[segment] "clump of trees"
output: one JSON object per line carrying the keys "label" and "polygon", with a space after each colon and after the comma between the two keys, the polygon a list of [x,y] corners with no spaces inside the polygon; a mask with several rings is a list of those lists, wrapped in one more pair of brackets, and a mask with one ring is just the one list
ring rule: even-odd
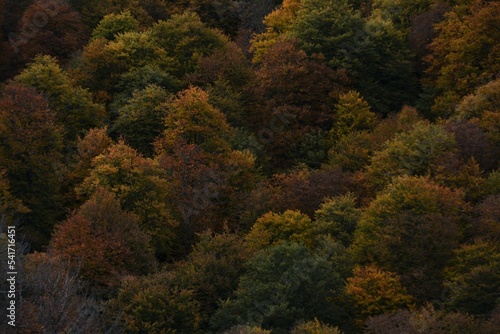
{"label": "clump of trees", "polygon": [[[0,1],[0,254],[7,254],[6,226],[17,226],[18,320],[21,333],[312,333],[497,333],[499,317],[500,215],[500,98],[498,30],[499,3],[495,1],[307,0],[262,1],[148,0],[86,1],[33,0],[20,2]],[[6,273],[8,261],[0,258],[0,265]]]}

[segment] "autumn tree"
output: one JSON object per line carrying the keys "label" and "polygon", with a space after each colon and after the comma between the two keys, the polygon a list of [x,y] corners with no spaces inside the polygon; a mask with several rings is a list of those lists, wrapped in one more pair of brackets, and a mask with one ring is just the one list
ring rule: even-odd
{"label": "autumn tree", "polygon": [[308,216],[296,211],[288,210],[281,214],[270,212],[264,215],[257,220],[245,238],[251,247],[258,250],[284,242],[291,242],[302,243],[309,247],[313,247],[313,236],[312,231],[313,225],[311,220]]}
{"label": "autumn tree", "polygon": [[[438,2],[432,1],[432,4],[426,9],[419,6],[430,2],[427,0],[402,4],[400,0],[381,0],[380,3],[386,3],[390,5],[387,8],[395,15],[400,11],[399,6],[402,6],[403,12],[408,6],[416,5],[421,7],[417,9],[417,14],[410,17],[395,18],[397,26],[399,21],[406,26],[408,22],[402,22],[410,18],[410,24],[407,37],[410,49],[414,54],[416,58],[415,66],[415,70],[419,79],[423,77],[428,65],[425,59],[431,52],[428,45],[437,37],[438,33],[434,28],[434,25],[442,21],[445,13],[450,10],[450,3],[446,2]],[[433,103],[424,93],[425,98],[418,100],[419,108],[422,112],[428,108],[424,103]]]}
{"label": "autumn tree", "polygon": [[155,143],[156,147],[157,159],[164,170],[170,183],[174,188],[175,198],[174,203],[180,214],[185,236],[189,240],[195,232],[209,228],[220,230],[224,219],[234,220],[235,215],[232,203],[240,201],[239,192],[248,192],[253,186],[255,179],[255,159],[249,151],[238,151],[231,148],[230,139],[234,136],[234,131],[227,122],[223,114],[209,103],[209,95],[201,89],[196,87],[192,87],[179,94],[164,105],[166,109],[165,128],[162,135]]}
{"label": "autumn tree", "polygon": [[139,219],[135,214],[122,210],[120,203],[114,194],[100,187],[88,201],[87,201],[65,221],[57,225],[51,241],[51,247],[55,254],[80,269],[80,276],[84,279],[90,281],[96,292],[105,296],[118,287],[121,278],[127,275],[138,275],[156,271],[156,261],[154,257],[154,251],[150,244],[150,236],[139,227]]}
{"label": "autumn tree", "polygon": [[242,89],[249,81],[253,75],[250,63],[242,49],[235,42],[229,42],[221,48],[216,49],[211,53],[199,59],[196,70],[193,74],[189,76],[189,80],[192,84],[204,86],[213,85],[218,81],[226,82],[235,89]]}
{"label": "autumn tree", "polygon": [[72,8],[68,3],[55,0],[48,1],[36,0],[27,8],[19,22],[17,31],[11,34],[9,38],[16,54],[24,63],[31,60],[38,54],[50,55],[55,57],[60,60],[67,60],[84,45],[88,37],[87,33],[81,21],[79,13]]}
{"label": "autumn tree", "polygon": [[[306,156],[310,152],[297,150],[299,146],[308,136],[319,132],[318,141],[332,125],[334,118],[332,108],[344,86],[348,80],[343,70],[335,71],[328,68],[321,57],[311,57],[297,47],[297,41],[282,41],[271,46],[262,56],[262,62],[255,75],[251,90],[253,95],[254,103],[251,107],[253,111],[249,118],[256,136],[263,145],[269,157],[272,167],[286,168],[291,166],[296,161],[295,156]],[[325,151],[319,143],[315,149]],[[316,165],[322,161],[315,161]]]}
{"label": "autumn tree", "polygon": [[358,131],[372,130],[376,124],[376,115],[372,112],[368,103],[362,98],[358,92],[354,91],[350,91],[340,96],[336,105],[334,113],[334,120],[333,125],[328,134],[330,141],[335,142],[347,135],[353,132]]}
{"label": "autumn tree", "polygon": [[485,112],[498,112],[498,106],[500,103],[500,79],[496,79],[478,87],[475,91],[463,97],[455,110],[455,114],[458,119],[472,119],[481,118]]}
{"label": "autumn tree", "polygon": [[91,173],[77,189],[77,193],[84,198],[88,198],[101,188],[113,193],[120,202],[123,209],[134,213],[139,217],[139,225],[151,238],[151,243],[158,258],[164,260],[171,257],[179,247],[176,241],[177,235],[176,229],[178,222],[173,215],[172,203],[170,203],[171,187],[163,176],[163,173],[156,161],[142,156],[123,142],[119,141],[105,150],[106,151],[93,160]]}
{"label": "autumn tree", "polygon": [[66,141],[73,142],[90,128],[101,126],[103,122],[107,117],[104,106],[93,102],[92,95],[87,91],[73,84],[65,71],[61,68],[56,59],[49,56],[38,56],[14,79],[24,85],[34,87],[48,99],[50,109],[55,112],[57,121],[64,126]]}
{"label": "autumn tree", "polygon": [[367,317],[386,313],[410,306],[413,298],[406,291],[402,285],[397,274],[385,271],[374,265],[354,268],[353,276],[347,279],[346,293],[353,299],[356,311],[357,319],[362,325]]}
{"label": "autumn tree", "polygon": [[227,330],[222,333],[225,334],[271,334],[271,331],[262,329],[262,328],[258,326],[240,325],[236,325]]}
{"label": "autumn tree", "polygon": [[290,334],[343,334],[337,327],[330,326],[322,323],[316,319],[313,321],[309,321],[301,323],[293,327]]}
{"label": "autumn tree", "polygon": [[283,212],[287,210],[294,210],[299,211],[313,218],[315,212],[323,202],[325,197],[332,197],[344,194],[353,183],[349,175],[336,168],[320,170],[310,170],[306,168],[298,168],[286,173],[282,173],[276,174],[256,186],[245,199],[245,203],[242,203],[241,214],[241,223],[245,229],[249,228],[259,217],[270,211],[277,212]]}
{"label": "autumn tree", "polygon": [[497,26],[500,7],[500,3],[493,1],[472,1],[466,6],[457,6],[445,15],[445,20],[436,26],[440,34],[433,41],[430,46],[432,53],[427,60],[430,66],[428,70],[430,85],[434,88],[435,92],[434,106],[432,108],[434,115],[442,117],[449,117],[462,97],[473,92],[478,87],[494,79],[499,70],[498,65],[499,52],[496,41],[500,38]]}
{"label": "autumn tree", "polygon": [[218,163],[213,161],[201,148],[194,144],[189,145],[177,144],[170,155],[163,154],[158,157],[160,167],[165,171],[168,182],[172,185],[173,191],[171,202],[177,213],[179,222],[181,222],[180,228],[183,251],[187,253],[193,240],[194,233],[209,229],[220,230],[222,221],[215,218],[216,213],[220,206],[224,191],[228,185],[228,179]]}
{"label": "autumn tree", "polygon": [[80,185],[89,175],[92,169],[92,162],[94,158],[106,152],[106,150],[114,143],[107,133],[107,127],[99,128],[90,129],[84,136],[77,139],[76,146],[74,153],[67,162],[70,170],[70,176],[69,174],[70,183],[75,187]]}
{"label": "autumn tree", "polygon": [[500,152],[500,145],[497,146],[490,133],[481,128],[481,127],[476,120],[449,120],[445,125],[446,130],[451,133],[454,137],[458,151],[456,157],[463,161],[475,160],[482,171],[490,171],[498,166],[498,161],[497,157]]}
{"label": "autumn tree", "polygon": [[442,277],[442,270],[451,258],[453,249],[458,246],[463,228],[461,221],[463,211],[466,207],[461,193],[439,185],[423,177],[415,177],[406,176],[397,178],[371,202],[369,206],[364,212],[355,232],[353,244],[353,251],[363,263],[372,262],[378,264],[381,268],[399,274],[404,287],[410,294],[421,300],[425,300],[439,294]]}
{"label": "autumn tree", "polygon": [[177,142],[183,142],[200,146],[206,153],[223,153],[230,150],[229,141],[232,134],[232,129],[228,124],[223,114],[209,103],[209,97],[207,93],[201,89],[196,87],[192,87],[179,93],[176,99],[169,102],[166,106],[166,116],[164,120],[165,128],[163,135],[159,140],[157,145],[168,152],[174,147]]}
{"label": "autumn tree", "polygon": [[[497,223],[500,218],[500,196],[497,189],[494,195],[489,195],[476,205],[474,212],[477,219],[477,224],[474,225],[474,237],[478,238],[484,241],[490,241],[494,243],[500,241],[500,228]],[[488,182],[485,187],[489,188]],[[497,178],[499,173],[497,171]]]}
{"label": "autumn tree", "polygon": [[259,63],[262,59],[262,55],[267,52],[270,47],[279,42],[286,41],[286,37],[282,35],[287,33],[291,28],[297,17],[297,13],[301,7],[301,0],[284,0],[280,6],[264,17],[263,23],[266,27],[265,31],[252,37],[250,49],[253,53],[253,61]]}
{"label": "autumn tree", "polygon": [[62,142],[62,129],[56,122],[56,115],[49,107],[47,100],[37,93],[35,89],[26,87],[18,83],[10,83],[1,91],[0,105],[0,168],[6,171],[5,175],[10,184],[10,190],[13,196],[18,197],[31,212],[27,214],[22,230],[35,249],[47,243],[54,224],[64,216],[63,206],[62,186],[66,172],[63,167]]}

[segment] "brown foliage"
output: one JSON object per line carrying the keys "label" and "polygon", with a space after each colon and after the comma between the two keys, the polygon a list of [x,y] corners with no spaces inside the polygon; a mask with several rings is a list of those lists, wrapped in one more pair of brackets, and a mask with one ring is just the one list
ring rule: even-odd
{"label": "brown foliage", "polygon": [[55,122],[55,114],[49,109],[47,100],[37,93],[35,89],[26,87],[16,83],[10,83],[5,88],[0,97],[0,162],[0,168],[6,170],[12,194],[20,199],[31,211],[23,225],[24,232],[36,248],[47,242],[52,227],[63,215],[62,204],[61,186],[65,176],[65,172],[62,163],[62,133],[61,128]]}
{"label": "brown foliage", "polygon": [[68,261],[81,269],[80,273],[82,278],[90,280],[93,285],[101,288],[118,287],[121,277],[132,274],[144,274],[155,270],[155,262],[152,250],[149,244],[149,237],[139,229],[138,217],[122,210],[118,201],[113,194],[100,188],[91,199],[84,204],[65,221],[57,226],[52,239],[52,246],[55,254]]}
{"label": "brown foliage", "polygon": [[243,225],[253,224],[257,218],[270,211],[280,213],[289,210],[297,210],[312,217],[317,209],[326,197],[334,197],[345,193],[352,184],[350,177],[337,168],[332,169],[318,170],[309,171],[302,169],[296,170],[286,174],[274,174],[271,179],[258,185],[249,195],[245,200],[242,217]]}
{"label": "brown foliage", "polygon": [[[299,49],[294,41],[280,41],[271,47],[263,56],[261,66],[256,72],[255,80],[251,84],[251,89],[255,103],[251,117],[251,121],[258,136],[265,145],[268,152],[271,156],[273,165],[286,168],[292,162],[286,157],[290,154],[289,149],[301,141],[307,134],[311,134],[318,130],[327,131],[333,122],[333,113],[332,109],[338,96],[343,90],[348,81],[345,71],[341,70],[334,71],[328,67],[321,57],[310,57],[303,51]],[[265,128],[270,128],[272,134],[262,132]]]}
{"label": "brown foliage", "polygon": [[66,3],[55,0],[47,1],[37,0],[25,11],[19,25],[17,33],[19,40],[19,51],[18,56],[25,61],[28,61],[38,54],[46,54],[54,56],[60,59],[68,59],[72,53],[82,48],[88,37],[81,22],[79,13],[75,11]]}

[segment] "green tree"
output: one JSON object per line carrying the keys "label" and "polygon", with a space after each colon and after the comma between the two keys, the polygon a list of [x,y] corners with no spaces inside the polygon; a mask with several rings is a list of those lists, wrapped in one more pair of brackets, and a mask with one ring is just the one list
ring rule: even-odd
{"label": "green tree", "polygon": [[385,114],[399,110],[403,105],[411,103],[415,92],[416,80],[413,73],[412,57],[404,35],[393,26],[392,22],[377,15],[373,15],[364,20],[359,11],[352,8],[348,0],[304,0],[290,29],[290,35],[299,39],[301,47],[309,54],[323,54],[332,69],[344,68],[355,81],[354,86],[362,95],[376,112]]}
{"label": "green tree", "polygon": [[[417,95],[417,80],[414,69],[414,57],[409,48],[406,37],[402,32],[395,28],[391,20],[387,20],[377,15],[373,15],[366,20],[363,28],[365,43],[358,58],[358,63],[354,66],[352,75],[356,81],[354,85],[368,102],[374,111],[385,115],[396,112],[406,105],[412,105]],[[358,40],[362,34],[358,33]]]}
{"label": "green tree", "polygon": [[182,79],[185,74],[194,72],[199,59],[212,53],[216,50],[221,49],[227,45],[229,41],[222,33],[217,30],[208,28],[200,19],[198,15],[192,12],[186,12],[179,15],[173,15],[168,21],[161,21],[157,23],[149,30],[154,41],[163,49],[167,51],[169,55],[175,59],[173,74],[177,77]]}
{"label": "green tree", "polygon": [[399,133],[405,132],[410,130],[422,120],[415,108],[409,107],[403,107],[401,111],[397,114],[391,115],[378,122],[372,131],[356,131],[348,134],[338,140],[331,148],[328,153],[329,157],[329,161],[327,165],[340,167],[345,170],[350,171],[357,171],[368,165],[374,153],[383,149],[386,142],[393,139]]}
{"label": "green tree", "polygon": [[153,333],[190,333],[197,334],[202,333],[200,329],[201,311],[199,303],[194,299],[194,291],[181,287],[175,274],[167,271],[144,278],[127,277],[122,280],[120,291],[116,299],[112,301],[112,314],[120,314],[120,322],[127,333],[138,333],[142,332]]}
{"label": "green tree", "polygon": [[430,0],[402,1],[404,0],[374,0],[372,4],[372,11],[379,11],[379,14],[385,19],[391,20],[400,30],[407,31],[410,27],[413,18],[417,15],[429,10],[434,1]]}
{"label": "green tree", "polygon": [[154,147],[153,143],[162,132],[164,128],[163,122],[167,112],[161,105],[165,103],[169,96],[168,92],[164,89],[155,85],[148,85],[145,89],[135,91],[126,105],[119,109],[118,113],[118,117],[113,124],[112,131],[123,137],[130,146],[146,156],[152,156],[154,152]]}
{"label": "green tree", "polygon": [[108,40],[113,40],[116,35],[127,32],[134,31],[138,31],[140,26],[139,21],[136,20],[129,10],[126,10],[118,14],[109,14],[104,17],[99,23],[92,33],[92,38],[95,39],[100,38],[104,38]]}
{"label": "green tree", "polygon": [[408,132],[397,134],[394,139],[386,143],[385,148],[375,153],[371,159],[371,163],[367,170],[369,177],[374,185],[380,188],[390,183],[392,178],[404,175],[417,175],[422,176],[436,174],[437,168],[443,156],[452,153],[456,148],[456,143],[453,135],[447,132],[442,126],[433,124],[428,124],[421,122]]}
{"label": "green tree", "polygon": [[325,201],[315,213],[314,230],[314,235],[330,235],[347,247],[352,241],[355,229],[361,217],[362,211],[356,207],[356,197],[351,193],[331,198],[327,198]]}
{"label": "green tree", "polygon": [[103,105],[94,103],[92,96],[89,92],[82,88],[74,85],[65,71],[61,68],[56,59],[49,56],[38,56],[27,67],[22,73],[15,77],[15,81],[19,82],[26,86],[30,86],[35,88],[41,93],[45,95],[49,102],[49,106],[56,115],[56,121],[64,126],[65,134],[65,139],[70,142],[74,142],[78,136],[82,135],[88,130],[94,127],[98,127],[102,125],[107,116]]}
{"label": "green tree", "polygon": [[116,35],[114,40],[110,41],[103,38],[92,39],[83,50],[82,56],[77,68],[73,72],[73,77],[83,86],[91,90],[97,97],[101,101],[109,103],[116,99],[122,104],[131,97],[133,90],[145,88],[149,84],[156,84],[168,89],[172,89],[178,86],[177,79],[171,75],[176,61],[154,40],[150,31],[140,32],[134,30]]}
{"label": "green tree", "polygon": [[373,147],[374,145],[371,133],[367,131],[354,131],[338,139],[328,151],[328,162],[324,165],[329,166],[339,167],[346,171],[351,172],[358,171],[370,163],[370,159],[373,153]]}
{"label": "green tree", "polygon": [[343,282],[337,270],[330,260],[327,254],[314,254],[305,246],[294,243],[285,242],[261,251],[249,264],[248,272],[242,276],[234,299],[230,299],[222,303],[221,307],[211,321],[216,329],[224,329],[237,324],[247,324],[273,330],[277,333],[284,333],[290,330],[297,321],[307,321],[316,318],[321,321],[340,325],[344,325],[348,322],[346,306],[342,301]]}
{"label": "green tree", "polygon": [[352,249],[360,261],[376,263],[382,268],[400,275],[403,285],[411,295],[415,296],[419,300],[425,300],[439,294],[442,277],[442,270],[452,257],[452,251],[458,246],[463,228],[462,221],[462,213],[467,207],[462,198],[461,193],[439,185],[423,177],[416,177],[404,176],[395,179],[383,192],[379,193],[364,212],[355,233]]}
{"label": "green tree", "polygon": [[243,13],[246,3],[233,0],[225,0],[216,2],[208,0],[188,0],[189,5],[189,9],[197,13],[203,22],[212,27],[219,29],[229,36],[236,37],[244,18]]}
{"label": "green tree", "polygon": [[92,31],[106,15],[119,12],[126,8],[132,1],[131,0],[105,1],[100,1],[92,0],[85,4],[75,0],[70,0],[69,2],[73,8],[74,8],[79,12],[86,27],[90,31]]}
{"label": "green tree", "polygon": [[302,46],[309,54],[318,53],[324,54],[331,67],[336,68],[343,68],[350,70],[356,67],[355,62],[359,61],[357,53],[361,51],[362,41],[356,34],[363,31],[363,20],[359,12],[353,9],[347,0],[336,1],[328,0],[303,0],[297,13],[297,18],[292,22],[291,33],[301,41]]}
{"label": "green tree", "polygon": [[246,264],[253,254],[246,243],[239,235],[230,233],[227,230],[219,234],[213,233],[208,231],[200,234],[198,242],[193,246],[193,250],[185,261],[177,264],[175,268],[176,274],[181,285],[185,288],[193,291],[193,297],[199,304],[201,308],[200,316],[201,318],[200,328],[206,332],[209,330],[209,319],[217,310],[219,301],[224,300],[231,296],[238,286],[239,279],[246,269]]}
{"label": "green tree", "polygon": [[11,194],[9,182],[6,176],[6,172],[0,170],[0,223],[2,227],[7,226],[14,225],[22,216],[24,214],[29,212],[29,209],[23,205],[22,201]]}
{"label": "green tree", "polygon": [[477,241],[472,244],[462,246],[454,252],[456,256],[450,262],[445,270],[445,280],[443,284],[447,291],[447,298],[446,303],[449,308],[471,314],[485,314],[490,312],[497,306],[500,288],[500,252],[497,245],[490,242]]}

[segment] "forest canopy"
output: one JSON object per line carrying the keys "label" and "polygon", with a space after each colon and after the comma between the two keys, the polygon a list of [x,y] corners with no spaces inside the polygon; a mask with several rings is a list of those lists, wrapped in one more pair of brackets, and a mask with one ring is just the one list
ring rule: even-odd
{"label": "forest canopy", "polygon": [[[95,333],[356,334],[447,333],[497,334],[500,321],[500,2],[483,0],[175,0],[64,1],[60,0],[0,1],[0,265],[2,273],[15,272],[15,281],[2,280],[1,309],[0,326],[5,333]],[[13,319],[3,314],[14,304]]]}

